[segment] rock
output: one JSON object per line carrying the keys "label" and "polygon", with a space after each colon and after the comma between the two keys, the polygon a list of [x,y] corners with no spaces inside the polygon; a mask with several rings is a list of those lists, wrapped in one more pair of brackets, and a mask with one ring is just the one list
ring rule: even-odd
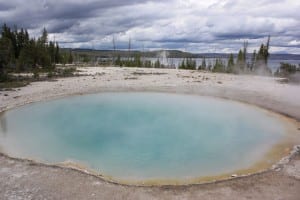
{"label": "rock", "polygon": [[232,174],[231,177],[234,178],[238,176],[237,174]]}

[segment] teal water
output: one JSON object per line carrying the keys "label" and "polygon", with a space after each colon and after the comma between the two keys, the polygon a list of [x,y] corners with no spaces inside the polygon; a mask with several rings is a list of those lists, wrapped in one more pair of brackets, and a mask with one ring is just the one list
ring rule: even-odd
{"label": "teal water", "polygon": [[0,141],[0,148],[10,155],[25,158],[30,158],[49,163],[57,163],[70,160],[83,164],[103,174],[112,176],[119,179],[141,180],[154,179],[183,179],[196,177],[218,175],[240,169],[249,167],[262,158],[267,151],[283,137],[285,127],[281,121],[263,110],[240,103],[225,100],[199,96],[159,93],[102,93],[97,94],[71,97],[52,101],[32,104],[6,112],[1,116]]}

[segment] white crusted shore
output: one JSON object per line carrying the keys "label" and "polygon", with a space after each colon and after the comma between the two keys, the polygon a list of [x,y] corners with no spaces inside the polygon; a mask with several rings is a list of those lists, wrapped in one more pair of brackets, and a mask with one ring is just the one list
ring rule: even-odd
{"label": "white crusted shore", "polygon": [[[45,166],[0,155],[0,195],[6,199],[115,199],[193,199],[197,198],[216,199],[298,199],[300,195],[300,157],[297,152],[279,167],[260,174],[210,184],[186,186],[142,187],[126,186],[106,182],[97,177],[88,175],[74,170]],[[282,84],[275,78],[255,76],[241,76],[225,74],[217,74],[195,71],[167,69],[117,68],[113,67],[101,68],[91,67],[89,68],[79,68],[84,76],[60,79],[49,82],[35,82],[19,90],[11,91],[0,91],[0,111],[4,111],[15,107],[34,102],[74,95],[107,91],[153,91],[187,93],[220,97],[250,103],[283,114],[297,120],[299,128],[300,112],[300,85]]]}
{"label": "white crusted shore", "polygon": [[92,67],[87,68],[79,68],[81,74],[89,75],[78,77],[60,79],[50,82],[36,82],[32,83],[28,86],[16,91],[0,91],[0,111],[28,103],[77,94],[92,93],[104,91],[155,91],[191,93],[195,93],[205,95],[222,97],[250,103],[266,108],[277,111],[295,118],[300,119],[300,85],[284,84],[279,83],[277,78],[255,76],[220,74],[195,71],[168,69],[156,69],[126,68],[106,67],[108,68]]}

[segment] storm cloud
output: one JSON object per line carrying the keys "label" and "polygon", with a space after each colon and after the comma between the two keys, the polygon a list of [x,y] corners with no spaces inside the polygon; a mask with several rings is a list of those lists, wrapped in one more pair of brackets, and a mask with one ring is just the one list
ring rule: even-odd
{"label": "storm cloud", "polygon": [[0,0],[0,22],[13,26],[22,27],[28,29],[30,33],[36,37],[40,34],[42,28],[46,27],[49,33],[50,39],[58,41],[63,47],[80,48],[112,49],[112,38],[115,38],[118,49],[126,49],[130,37],[133,48],[150,50],[157,49],[175,49],[196,52],[235,52],[240,49],[244,40],[249,41],[249,51],[257,49],[260,44],[266,41],[267,36],[271,34],[271,53],[300,53],[300,2],[293,0],[262,0],[257,2],[242,0],[214,0],[210,1],[188,0],[122,0],[84,0],[15,0],[5,1]]}

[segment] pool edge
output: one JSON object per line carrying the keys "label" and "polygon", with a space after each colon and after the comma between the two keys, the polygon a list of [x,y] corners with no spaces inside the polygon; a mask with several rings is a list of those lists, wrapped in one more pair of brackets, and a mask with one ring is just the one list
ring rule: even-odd
{"label": "pool edge", "polygon": [[[103,181],[114,184],[121,185],[140,187],[152,187],[175,186],[202,185],[220,182],[256,175],[267,172],[272,170],[281,169],[284,165],[288,163],[292,157],[300,152],[300,145],[296,144],[288,144],[288,146],[284,146],[281,148],[288,148],[292,149],[287,152],[283,152],[284,156],[279,156],[278,162],[271,164],[263,169],[251,172],[251,166],[249,171],[249,169],[243,169],[234,171],[230,173],[226,173],[221,175],[196,178],[192,178],[192,181],[174,180],[167,181],[158,179],[146,181],[137,181],[139,182],[119,180],[115,178],[94,172],[95,171],[85,167],[75,167],[80,165],[79,163],[75,163],[75,165],[65,165],[61,163],[51,164],[46,163],[37,161],[32,159],[12,157],[10,155],[3,153],[0,148],[0,154],[10,159],[12,159],[25,162],[29,162],[34,165],[52,167],[58,167],[58,168],[75,170],[85,174],[94,176],[101,179]],[[16,105],[0,111],[0,115],[9,110],[24,106],[29,104],[41,102],[54,100],[64,98],[72,96],[77,96],[89,94],[93,94],[105,92],[146,92],[167,93],[186,94],[191,95],[204,96],[223,99],[231,101],[239,102],[243,104],[246,104],[255,108],[264,110],[281,118],[295,124],[295,128],[299,123],[299,119],[295,117],[295,118],[283,112],[278,112],[268,108],[263,107],[259,105],[249,103],[241,100],[237,100],[233,98],[224,97],[216,95],[217,96],[204,95],[200,94],[190,91],[185,92],[171,91],[164,91],[165,88],[158,90],[153,89],[149,90],[129,90],[131,89],[123,90],[108,90],[92,92],[80,93],[68,94],[60,96],[55,96],[35,101],[28,102],[24,102],[20,105]],[[281,160],[288,160],[288,162],[283,164]]]}

